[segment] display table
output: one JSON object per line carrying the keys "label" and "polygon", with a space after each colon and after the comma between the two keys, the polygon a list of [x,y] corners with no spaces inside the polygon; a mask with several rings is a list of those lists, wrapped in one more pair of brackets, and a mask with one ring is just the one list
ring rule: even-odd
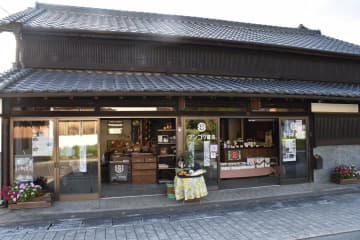
{"label": "display table", "polygon": [[203,175],[199,176],[193,177],[183,177],[175,176],[174,181],[175,192],[175,196],[176,200],[187,200],[198,199],[204,197],[208,195],[207,189]]}

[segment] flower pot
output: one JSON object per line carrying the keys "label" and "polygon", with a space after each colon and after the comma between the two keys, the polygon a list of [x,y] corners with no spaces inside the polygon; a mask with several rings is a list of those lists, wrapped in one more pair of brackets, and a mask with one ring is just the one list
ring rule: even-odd
{"label": "flower pot", "polygon": [[347,178],[349,179],[339,178],[333,177],[332,179],[335,183],[343,185],[350,184],[360,183],[360,179],[358,178]]}
{"label": "flower pot", "polygon": [[43,195],[38,197],[31,200],[32,201],[24,202],[19,202],[15,204],[9,204],[8,207],[10,209],[22,209],[41,208],[46,208],[51,206],[52,202],[52,198],[51,193],[46,193]]}

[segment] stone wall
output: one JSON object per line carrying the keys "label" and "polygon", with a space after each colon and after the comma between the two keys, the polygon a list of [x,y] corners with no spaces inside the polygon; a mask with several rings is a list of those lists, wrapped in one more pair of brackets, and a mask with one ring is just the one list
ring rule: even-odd
{"label": "stone wall", "polygon": [[358,168],[360,168],[360,145],[339,145],[335,146],[323,146],[317,147],[313,149],[314,154],[320,155],[323,159],[323,168],[318,170],[314,170],[314,183],[323,183],[330,182],[330,177],[333,170],[335,166],[341,164],[354,165]]}

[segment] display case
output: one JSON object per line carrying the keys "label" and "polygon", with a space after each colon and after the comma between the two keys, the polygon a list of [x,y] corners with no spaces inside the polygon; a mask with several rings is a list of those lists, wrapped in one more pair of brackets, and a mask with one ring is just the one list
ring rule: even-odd
{"label": "display case", "polygon": [[278,168],[279,164],[278,155],[278,124],[275,119],[261,119],[256,118],[252,119],[222,119],[222,138],[223,140],[220,145],[220,179],[239,178],[243,178],[269,176],[273,176],[278,175]]}
{"label": "display case", "polygon": [[222,155],[220,165],[220,178],[234,178],[251,177],[272,175],[277,174],[278,159],[277,154],[277,149],[273,147],[255,147],[253,148],[245,148],[223,149],[221,151]]}

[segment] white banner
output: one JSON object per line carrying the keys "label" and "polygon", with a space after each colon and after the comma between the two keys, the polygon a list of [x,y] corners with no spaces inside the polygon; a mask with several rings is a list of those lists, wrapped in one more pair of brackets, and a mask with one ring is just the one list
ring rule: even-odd
{"label": "white banner", "polygon": [[210,141],[204,141],[204,167],[206,167],[210,166]]}
{"label": "white banner", "polygon": [[80,153],[79,171],[82,172],[87,172],[87,166],[86,149],[86,145],[80,145],[80,150],[79,155]]}

